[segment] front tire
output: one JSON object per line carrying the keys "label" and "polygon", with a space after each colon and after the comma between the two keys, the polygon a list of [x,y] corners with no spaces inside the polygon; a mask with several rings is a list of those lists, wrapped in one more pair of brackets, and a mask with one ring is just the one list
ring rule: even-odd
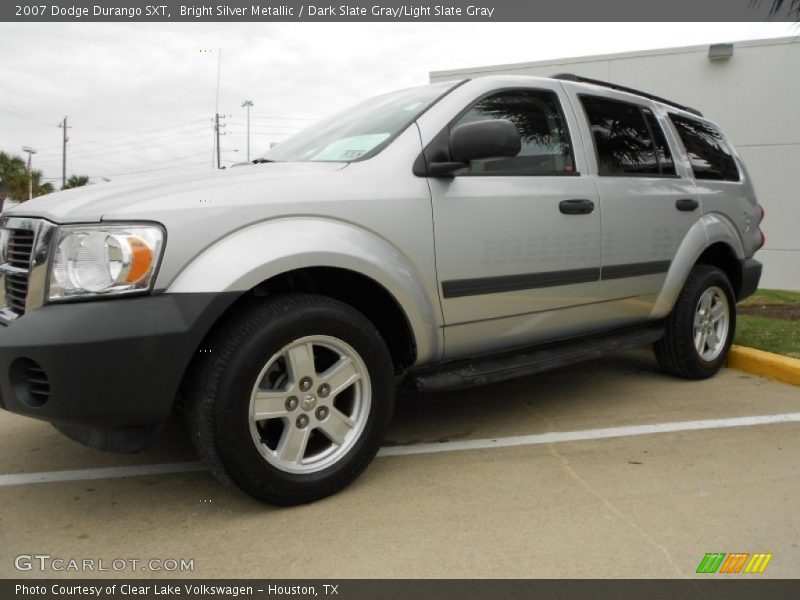
{"label": "front tire", "polygon": [[655,355],[662,369],[671,374],[690,379],[703,379],[714,376],[725,363],[734,337],[736,321],[735,296],[728,277],[718,268],[707,265],[696,265],[691,272],[666,323],[665,336],[654,345]]}
{"label": "front tire", "polygon": [[209,355],[201,364],[187,414],[194,445],[201,458],[221,481],[234,484],[255,498],[275,505],[294,505],[318,500],[342,489],[360,475],[377,453],[392,416],[395,393],[391,357],[384,341],[370,321],[352,307],[327,297],[302,294],[280,295],[246,308],[228,319],[212,336]]}

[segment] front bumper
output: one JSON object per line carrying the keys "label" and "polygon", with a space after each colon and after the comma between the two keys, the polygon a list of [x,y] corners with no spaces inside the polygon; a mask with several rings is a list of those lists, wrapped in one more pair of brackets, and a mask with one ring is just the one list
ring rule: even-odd
{"label": "front bumper", "polygon": [[[61,428],[115,429],[145,427],[161,423],[168,418],[185,371],[214,322],[239,294],[228,294],[169,294],[47,305],[29,312],[0,329],[0,406],[11,412],[52,422]],[[37,382],[37,396],[29,394],[31,377],[26,378],[26,370],[32,363],[41,368],[32,378],[41,381],[43,373],[49,384],[49,394],[41,394],[48,386]]]}

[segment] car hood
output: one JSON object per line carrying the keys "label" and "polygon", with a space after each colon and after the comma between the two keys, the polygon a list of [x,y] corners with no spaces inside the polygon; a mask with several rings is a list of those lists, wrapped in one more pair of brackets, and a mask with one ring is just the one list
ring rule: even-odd
{"label": "car hood", "polygon": [[[348,163],[264,163],[219,170],[204,169],[184,170],[165,175],[92,185],[53,193],[27,201],[4,213],[8,216],[21,216],[40,217],[59,223],[91,222],[149,213],[156,219],[159,212],[178,210],[182,207],[197,206],[205,202],[241,202],[249,197],[254,189],[261,190],[256,201],[262,203],[281,196],[284,200],[287,189],[301,187],[311,181],[343,169]],[[263,194],[264,189],[279,193]]]}

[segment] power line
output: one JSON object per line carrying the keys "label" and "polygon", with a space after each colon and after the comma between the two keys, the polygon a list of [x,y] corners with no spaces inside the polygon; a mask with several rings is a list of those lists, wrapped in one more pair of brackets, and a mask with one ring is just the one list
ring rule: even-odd
{"label": "power line", "polygon": [[[193,121],[189,121],[175,125],[171,125],[168,127],[159,127],[155,129],[147,129],[147,130],[104,138],[89,140],[85,140],[74,142],[74,145],[98,144],[108,142],[125,138],[133,137],[161,131],[166,131],[172,129],[176,129],[197,123],[207,121],[207,119],[196,119]],[[59,147],[57,146],[45,146],[42,150],[47,150]]]}
{"label": "power line", "polygon": [[197,152],[187,155],[166,159],[167,160],[172,161],[183,160],[187,158],[192,158],[198,156],[207,154],[207,150],[202,150],[204,151]]}
{"label": "power line", "polygon": [[188,141],[204,137],[206,133],[201,133],[199,129],[177,137],[167,139],[163,138],[156,140],[142,140],[115,147],[100,149],[91,148],[88,152],[75,153],[74,156],[95,156],[108,153],[111,154],[122,153],[150,148],[156,148],[160,146]]}
{"label": "power line", "polygon": [[[293,135],[298,132],[288,131],[281,131],[261,130],[251,132],[261,136],[268,135],[277,135],[282,136]],[[242,130],[234,130],[227,133],[240,134],[246,134],[246,131]]]}
{"label": "power line", "polygon": [[92,148],[87,151],[71,153],[73,157],[91,157],[106,154],[119,154],[153,148],[154,149],[166,145],[194,140],[205,136],[207,134],[196,132],[186,132],[190,135],[185,135],[172,139],[153,141],[155,140],[144,140],[132,142],[122,147],[115,147],[100,149]]}
{"label": "power line", "polygon": [[207,164],[207,161],[203,160],[204,161],[196,161],[192,163],[187,163],[180,165],[172,165],[164,167],[159,168],[125,172],[114,173],[106,174],[107,177],[127,175],[146,173],[160,171],[168,170],[172,169],[173,170],[181,167],[185,167],[204,164]]}
{"label": "power line", "polygon": [[[306,129],[306,127],[301,127],[279,126],[269,124],[257,125],[251,125],[251,129],[259,129],[276,130],[299,131]],[[244,124],[238,123],[236,125],[242,125]]]}
{"label": "power line", "polygon": [[[130,171],[111,173],[104,173],[100,176],[106,176],[106,177],[149,172],[154,171],[166,170],[172,168],[178,168],[184,166],[191,166],[195,164],[203,164],[196,161],[192,163],[177,163],[180,161],[206,154],[206,150],[182,156],[166,158],[155,164],[161,164],[168,163],[170,166],[159,167],[151,169],[149,168]],[[140,166],[146,166],[153,163],[144,163]]]}
{"label": "power line", "polygon": [[79,125],[83,126],[84,125],[100,129],[105,129],[113,131],[120,131],[131,132],[136,133],[136,130],[128,127],[121,127],[114,125],[110,125],[102,123],[97,123],[96,121],[90,120],[87,121],[85,118],[73,119],[79,121]]}
{"label": "power line", "polygon": [[51,127],[55,124],[55,121],[51,122],[47,122],[43,120],[29,116],[7,108],[0,106],[0,110],[14,115],[20,118],[24,119],[44,125]]}
{"label": "power line", "polygon": [[[53,123],[49,122],[33,117],[18,110],[10,108],[7,106],[0,106],[0,111],[6,112],[14,115],[18,117],[45,125],[52,125]],[[78,123],[82,124],[87,123],[91,126],[99,128],[123,131],[133,131],[137,134],[134,130],[127,128],[115,126],[110,126],[107,124],[98,123],[91,120],[87,121],[85,118],[81,118]]]}
{"label": "power line", "polygon": [[[188,125],[205,121],[207,120],[204,118],[189,121],[174,125],[139,131],[126,130],[132,132],[116,136],[96,139],[92,139],[73,142],[73,145],[82,144],[102,143],[108,141],[113,141],[122,138],[134,137],[156,132],[165,131],[182,127]],[[251,119],[275,120],[286,121],[304,121],[317,122],[320,118],[279,116],[267,115],[251,115]],[[16,110],[12,110],[6,106],[0,106],[0,110],[24,119],[44,125],[51,126],[57,123],[56,121],[50,122],[24,114]],[[94,126],[113,129],[123,129],[125,128],[110,127],[107,125],[100,125],[93,123]],[[277,125],[273,125],[274,128],[288,128],[292,126]],[[238,115],[230,115],[234,118],[246,118]],[[59,146],[43,147],[42,149],[56,148]],[[298,130],[306,126],[297,126]]]}
{"label": "power line", "polygon": [[[264,125],[270,125],[278,127],[307,127],[309,124],[301,123],[278,123],[270,124],[268,123]],[[271,120],[275,120],[286,121],[292,119],[265,118],[250,114],[252,119]],[[246,117],[238,114],[231,114],[230,117],[238,119],[246,119]],[[314,122],[319,122],[315,119],[311,119],[307,121]]]}
{"label": "power line", "polygon": [[251,118],[256,119],[286,120],[312,121],[319,121],[319,118],[295,117],[285,117],[262,115],[252,115]]}

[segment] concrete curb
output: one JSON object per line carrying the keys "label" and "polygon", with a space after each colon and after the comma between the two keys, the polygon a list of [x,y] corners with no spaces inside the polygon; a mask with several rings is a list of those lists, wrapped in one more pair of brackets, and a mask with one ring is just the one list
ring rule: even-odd
{"label": "concrete curb", "polygon": [[800,386],[800,359],[788,357],[747,347],[734,345],[731,349],[728,360],[728,367],[798,386]]}

